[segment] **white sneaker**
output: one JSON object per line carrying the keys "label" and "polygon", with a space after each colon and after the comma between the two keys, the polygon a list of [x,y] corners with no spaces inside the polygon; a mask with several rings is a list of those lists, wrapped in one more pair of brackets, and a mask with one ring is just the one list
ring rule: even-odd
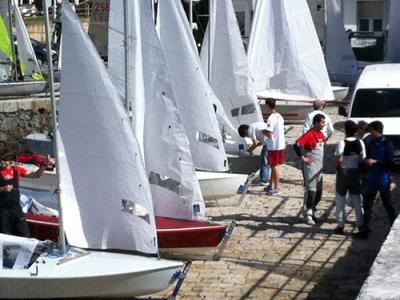
{"label": "white sneaker", "polygon": [[313,219],[311,215],[308,215],[306,219],[306,223],[309,225],[315,225],[316,224]]}

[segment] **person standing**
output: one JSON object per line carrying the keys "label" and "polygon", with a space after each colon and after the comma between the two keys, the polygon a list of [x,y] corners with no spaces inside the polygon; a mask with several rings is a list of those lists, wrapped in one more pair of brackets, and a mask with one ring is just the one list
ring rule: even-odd
{"label": "person standing", "polygon": [[306,116],[304,122],[303,130],[303,134],[305,133],[313,127],[313,119],[315,115],[320,114],[324,116],[325,120],[325,125],[322,131],[324,135],[326,140],[327,140],[333,135],[334,131],[333,123],[332,122],[329,116],[323,110],[325,107],[325,103],[320,100],[316,100],[313,102],[313,106],[314,110],[308,114]]}
{"label": "person standing", "polygon": [[326,140],[322,130],[325,125],[325,117],[321,114],[316,114],[313,119],[313,127],[300,137],[296,141],[293,146],[296,153],[303,161],[303,170],[304,186],[305,190],[304,195],[304,204],[303,211],[306,223],[314,226],[317,220],[315,216],[316,208],[322,197],[323,179],[322,173],[324,153],[324,147]]}
{"label": "person standing", "polygon": [[336,205],[336,214],[337,226],[334,231],[337,234],[343,234],[346,218],[345,211],[346,195],[348,191],[351,204],[351,206],[355,208],[356,219],[356,223],[359,229],[362,230],[363,222],[363,208],[361,192],[360,175],[359,167],[362,160],[366,157],[364,144],[362,140],[356,138],[355,135],[357,131],[357,124],[349,119],[344,125],[345,135],[345,139],[339,142],[335,150],[336,162],[336,195],[335,199]]}
{"label": "person standing", "polygon": [[[362,120],[357,123],[357,138],[364,142],[365,148],[366,148],[371,140],[372,138],[368,130],[368,124],[366,121]],[[365,160],[361,161],[359,169],[361,169],[360,170],[361,192],[364,200],[366,196],[367,185],[368,169],[368,167],[364,161]]]}
{"label": "person standing", "polygon": [[252,140],[252,144],[247,151],[251,154],[256,147],[262,146],[262,149],[260,157],[260,184],[267,185],[269,184],[270,174],[270,168],[268,164],[267,157],[268,153],[267,148],[267,131],[266,133],[267,125],[265,122],[256,122],[249,125],[245,124],[240,125],[238,129],[239,135],[243,138],[248,137]]}
{"label": "person standing", "polygon": [[30,237],[29,229],[20,204],[20,197],[19,186],[21,177],[38,178],[42,175],[48,162],[45,161],[36,172],[28,172],[25,168],[18,166],[14,166],[12,163],[13,155],[5,155],[2,159],[0,169],[0,233],[26,237]]}
{"label": "person standing", "polygon": [[368,167],[367,186],[366,195],[364,201],[364,225],[362,230],[355,234],[355,237],[362,238],[368,238],[369,232],[370,230],[369,225],[372,215],[372,211],[373,203],[378,192],[378,190],[389,219],[390,227],[395,220],[397,215],[393,206],[391,203],[391,193],[390,189],[391,179],[390,168],[393,163],[394,155],[394,148],[392,142],[383,135],[383,124],[379,121],[373,121],[368,126],[371,136],[371,140],[366,148],[366,157],[365,162]]}
{"label": "person standing", "polygon": [[276,100],[271,98],[266,100],[267,112],[269,115],[267,122],[266,134],[268,138],[266,141],[267,145],[268,155],[268,163],[271,169],[271,178],[269,186],[266,189],[267,194],[272,195],[276,195],[280,193],[280,176],[278,166],[284,164],[285,149],[284,120],[282,116],[277,112],[276,107]]}

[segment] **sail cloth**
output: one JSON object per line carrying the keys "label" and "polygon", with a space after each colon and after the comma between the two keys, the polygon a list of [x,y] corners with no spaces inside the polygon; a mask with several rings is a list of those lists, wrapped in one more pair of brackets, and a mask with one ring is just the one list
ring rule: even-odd
{"label": "sail cloth", "polygon": [[127,52],[128,58],[127,70],[128,86],[128,102],[133,102],[132,109],[133,120],[144,120],[142,127],[134,126],[138,136],[143,138],[142,142],[146,169],[151,185],[155,215],[160,216],[181,219],[191,219],[195,217],[194,207],[196,207],[196,213],[205,214],[205,208],[199,184],[196,176],[189,145],[176,103],[176,99],[166,68],[165,58],[155,28],[149,1],[136,0],[126,1],[126,8],[122,0],[112,0],[110,13],[109,46],[109,73],[112,81],[116,83],[119,93],[125,97],[125,79],[124,12],[127,16],[128,42]]}
{"label": "sail cloth", "polygon": [[42,74],[31,42],[26,28],[16,2],[14,2],[14,8],[15,20],[17,43],[18,53],[18,57],[22,75],[24,76],[29,76],[37,80],[45,80]]}
{"label": "sail cloth", "polygon": [[288,95],[295,99],[299,97],[310,99],[334,100],[322,51],[306,0],[282,0],[280,1],[257,1],[250,38],[248,54],[250,70],[254,80],[256,92],[267,90]]}
{"label": "sail cloth", "polygon": [[13,54],[11,44],[10,35],[9,20],[10,16],[9,15],[9,11],[8,7],[9,3],[8,1],[0,1],[0,80],[9,79],[11,73],[11,69],[13,58]]}
{"label": "sail cloth", "polygon": [[237,132],[237,128],[242,124],[248,124],[263,121],[261,112],[254,89],[253,83],[250,74],[247,57],[234,10],[231,0],[223,0],[221,1],[213,1],[213,9],[210,14],[212,19],[211,23],[212,28],[208,25],[201,49],[201,60],[204,73],[210,75],[209,82],[214,92],[221,102],[235,129],[233,132],[229,132],[234,139],[242,143],[242,139]]}
{"label": "sail cloth", "polygon": [[326,25],[325,48],[325,55],[328,72],[332,81],[342,82],[350,85],[354,85],[358,76],[357,66],[357,61],[346,33],[344,27],[342,11],[341,0],[332,0],[328,1],[325,1],[326,5]]}
{"label": "sail cloth", "polygon": [[108,75],[105,67],[94,46],[68,3],[64,0],[62,9],[63,41],[63,59],[59,118],[60,148],[61,178],[60,182],[64,225],[68,242],[72,245],[84,248],[136,250],[147,253],[155,253],[157,249],[156,230],[149,184],[138,144],[131,128],[130,121],[120,98]]}
{"label": "sail cloth", "polygon": [[[196,168],[209,171],[226,171],[228,168],[227,160],[222,139],[213,105],[220,106],[219,101],[212,91],[202,70],[200,60],[189,24],[187,20],[180,0],[172,0],[168,1],[160,1],[158,4],[160,38],[162,47],[166,57],[167,65],[167,71],[170,76],[177,99],[178,106],[189,142],[191,151]],[[221,106],[218,110],[224,110]]]}
{"label": "sail cloth", "polygon": [[389,19],[388,41],[387,44],[387,57],[388,61],[398,63],[400,62],[400,17],[399,19],[400,11],[400,1],[396,0],[390,0]]}

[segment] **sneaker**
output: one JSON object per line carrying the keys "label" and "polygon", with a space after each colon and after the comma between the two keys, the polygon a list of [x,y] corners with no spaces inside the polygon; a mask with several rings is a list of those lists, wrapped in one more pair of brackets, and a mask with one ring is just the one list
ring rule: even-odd
{"label": "sneaker", "polygon": [[314,215],[311,216],[314,222],[317,223],[319,222],[319,219]]}
{"label": "sneaker", "polygon": [[312,218],[311,214],[310,216],[309,214],[306,218],[306,224],[307,224],[312,226],[316,224]]}
{"label": "sneaker", "polygon": [[344,233],[344,227],[340,226],[338,226],[334,229],[334,233],[336,234],[343,235]]}
{"label": "sneaker", "polygon": [[267,193],[269,193],[272,189],[273,188],[269,185],[265,187],[263,191]]}
{"label": "sneaker", "polygon": [[270,195],[277,195],[281,194],[281,191],[278,189],[269,189],[271,190],[267,191],[267,194]]}

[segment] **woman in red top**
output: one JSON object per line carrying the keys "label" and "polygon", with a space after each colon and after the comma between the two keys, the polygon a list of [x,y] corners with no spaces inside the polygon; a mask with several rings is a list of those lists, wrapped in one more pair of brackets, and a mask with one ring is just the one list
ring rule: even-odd
{"label": "woman in red top", "polygon": [[313,127],[297,140],[294,146],[296,153],[303,160],[303,174],[305,190],[304,201],[304,215],[306,223],[310,225],[315,225],[316,219],[315,215],[316,205],[320,202],[322,195],[322,174],[324,151],[324,145],[326,141],[322,129],[325,125],[325,117],[321,114],[316,114],[313,119]]}
{"label": "woman in red top", "polygon": [[19,185],[21,177],[39,178],[43,173],[47,164],[47,159],[36,172],[29,172],[25,169],[21,167],[12,165],[13,155],[5,155],[1,161],[0,172],[0,233],[28,237],[30,236],[29,229],[20,205],[20,200]]}

